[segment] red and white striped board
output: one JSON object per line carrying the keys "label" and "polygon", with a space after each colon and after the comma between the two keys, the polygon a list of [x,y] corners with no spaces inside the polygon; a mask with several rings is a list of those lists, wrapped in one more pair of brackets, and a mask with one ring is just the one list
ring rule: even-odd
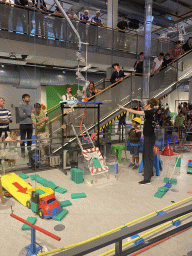
{"label": "red and white striped board", "polygon": [[101,168],[96,168],[92,166],[89,166],[89,169],[92,175],[97,174],[104,172],[108,172],[108,166],[104,163],[104,159],[100,152],[99,148],[97,147],[93,147],[95,148],[92,148],[84,150],[83,151],[84,158],[88,161],[90,161],[91,157],[90,159],[89,153],[91,153],[95,152],[97,154],[97,158],[99,159],[101,166]]}

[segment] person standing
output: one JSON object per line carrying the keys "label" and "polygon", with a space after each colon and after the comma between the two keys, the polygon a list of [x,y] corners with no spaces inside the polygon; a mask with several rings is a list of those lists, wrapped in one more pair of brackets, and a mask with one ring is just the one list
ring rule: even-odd
{"label": "person standing", "polygon": [[144,56],[143,52],[140,52],[139,56],[139,60],[135,62],[134,66],[134,70],[135,70],[137,74],[143,74],[143,60]]}
{"label": "person standing", "polygon": [[138,169],[139,167],[139,150],[140,146],[141,132],[138,132],[138,126],[141,125],[141,119],[139,117],[135,117],[132,121],[132,127],[128,134],[129,136],[128,140],[129,142],[130,149],[130,153],[132,156],[132,161],[129,166],[130,167],[132,167],[132,169]]}
{"label": "person standing", "polygon": [[125,47],[125,32],[128,28],[128,25],[126,21],[125,20],[125,15],[122,15],[121,18],[121,22],[120,20],[117,24],[116,30],[118,30],[118,34],[116,34],[117,36],[116,43],[117,41],[117,48],[124,49]]}
{"label": "person standing", "polygon": [[182,46],[182,50],[183,52],[184,53],[188,51],[192,50],[192,37],[189,37],[186,43]]}
{"label": "person standing", "polygon": [[72,89],[71,91],[72,87],[71,85],[67,85],[65,89],[66,89],[66,94],[62,96],[62,101],[69,100],[74,100],[75,98],[72,94]]}
{"label": "person standing", "polygon": [[[28,94],[23,94],[22,96],[23,104],[20,105],[18,109],[19,109],[20,123],[20,130],[21,140],[23,141],[21,144],[21,155],[24,159],[25,155],[25,142],[24,142],[26,134],[27,134],[27,143],[28,153],[31,149],[31,146],[32,142],[31,142],[33,130],[32,120],[31,118],[31,114],[34,113],[33,107],[29,104],[30,100],[30,95]],[[29,140],[31,141],[28,141]]]}
{"label": "person standing", "polygon": [[5,132],[5,138],[9,137],[8,136],[7,131],[9,131],[9,123],[12,123],[12,117],[11,112],[7,109],[4,108],[5,102],[5,101],[1,96],[0,99],[0,137],[1,137],[3,132]]}
{"label": "person standing", "polygon": [[49,141],[49,133],[48,124],[47,124],[49,119],[46,115],[42,108],[40,103],[37,103],[34,105],[35,109],[35,113],[33,113],[31,114],[31,118],[33,122],[34,127],[36,128],[36,132],[37,138],[40,142],[41,144],[41,158],[43,158],[43,163],[45,163],[46,162],[44,158],[45,155],[48,155],[49,149],[48,145]]}
{"label": "person standing", "polygon": [[85,9],[84,14],[81,15],[79,24],[78,29],[79,27],[79,32],[81,39],[83,42],[87,42],[87,38],[88,32],[87,34],[88,26],[87,24],[90,23],[90,18],[88,14],[90,13],[88,12],[90,11],[86,10]]}
{"label": "person standing", "polygon": [[111,66],[116,70],[112,73],[111,78],[110,80],[112,84],[116,82],[121,81],[124,79],[124,74],[123,70],[120,70],[119,63],[115,63]]}
{"label": "person standing", "polygon": [[[156,139],[154,131],[155,125],[155,118],[154,107],[157,106],[158,102],[155,98],[151,98],[144,103],[144,109],[143,111],[139,111],[131,109],[128,109],[120,105],[119,104],[119,108],[123,109],[131,113],[144,116],[144,122],[143,133],[144,137],[143,152],[143,156],[144,176],[144,180],[143,180],[138,183],[142,185],[145,184],[150,184],[151,182],[151,178],[153,175],[153,148]],[[137,129],[136,132],[141,132],[142,130]]]}
{"label": "person standing", "polygon": [[103,26],[102,21],[100,17],[100,11],[96,11],[96,14],[92,16],[91,20],[90,23],[91,21],[91,26],[89,28],[89,43],[92,47],[92,45],[96,45],[98,40],[98,27],[96,26]]}
{"label": "person standing", "polygon": [[163,61],[164,55],[164,53],[160,53],[159,56],[154,59],[153,64],[152,73],[156,73],[157,72],[161,69]]}

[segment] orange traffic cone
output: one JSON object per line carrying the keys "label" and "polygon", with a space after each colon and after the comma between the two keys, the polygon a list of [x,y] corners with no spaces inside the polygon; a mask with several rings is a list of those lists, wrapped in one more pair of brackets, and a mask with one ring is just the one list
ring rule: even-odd
{"label": "orange traffic cone", "polygon": [[169,144],[167,143],[166,147],[164,149],[161,153],[161,155],[168,156],[174,156],[174,154]]}

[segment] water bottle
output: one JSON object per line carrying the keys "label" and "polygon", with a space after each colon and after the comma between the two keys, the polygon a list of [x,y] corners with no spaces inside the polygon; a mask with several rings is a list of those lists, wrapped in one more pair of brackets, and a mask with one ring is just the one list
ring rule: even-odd
{"label": "water bottle", "polygon": [[118,162],[114,164],[115,174],[118,174]]}

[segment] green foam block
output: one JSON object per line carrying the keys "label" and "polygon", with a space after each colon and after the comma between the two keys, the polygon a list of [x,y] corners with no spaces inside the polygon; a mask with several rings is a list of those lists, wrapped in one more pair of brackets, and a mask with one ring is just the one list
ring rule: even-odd
{"label": "green foam block", "polygon": [[58,215],[53,217],[52,219],[56,221],[60,221],[65,217],[68,212],[68,210],[64,209],[58,214]]}
{"label": "green foam block", "polygon": [[[29,216],[27,219],[27,221],[31,223],[31,224],[35,224],[37,217]],[[23,230],[29,230],[32,228],[26,224],[23,224],[22,229]]]}
{"label": "green foam block", "polygon": [[18,175],[20,176],[18,177],[20,177],[24,179],[28,179],[29,177],[29,176],[23,173],[22,173]]}
{"label": "green foam block", "polygon": [[63,201],[59,202],[62,207],[64,207],[72,205],[72,203],[68,200]]}
{"label": "green foam block", "polygon": [[157,191],[154,195],[154,197],[160,198],[164,197],[162,196],[167,192],[163,192]]}
{"label": "green foam block", "polygon": [[190,173],[192,173],[192,168],[190,167],[189,166],[187,172]]}
{"label": "green foam block", "polygon": [[169,178],[165,177],[164,179],[164,183],[167,183],[171,180]]}
{"label": "green foam block", "polygon": [[85,198],[86,198],[86,194],[83,192],[81,193],[72,193],[71,196],[72,199]]}
{"label": "green foam block", "polygon": [[63,194],[68,191],[64,188],[58,187],[54,190],[57,192],[61,194]]}
{"label": "green foam block", "polygon": [[159,186],[158,191],[162,192],[166,192],[170,189],[169,188],[165,187],[160,187]]}
{"label": "green foam block", "polygon": [[170,183],[175,185],[176,183],[177,185],[177,179],[170,179],[169,183],[170,181]]}

